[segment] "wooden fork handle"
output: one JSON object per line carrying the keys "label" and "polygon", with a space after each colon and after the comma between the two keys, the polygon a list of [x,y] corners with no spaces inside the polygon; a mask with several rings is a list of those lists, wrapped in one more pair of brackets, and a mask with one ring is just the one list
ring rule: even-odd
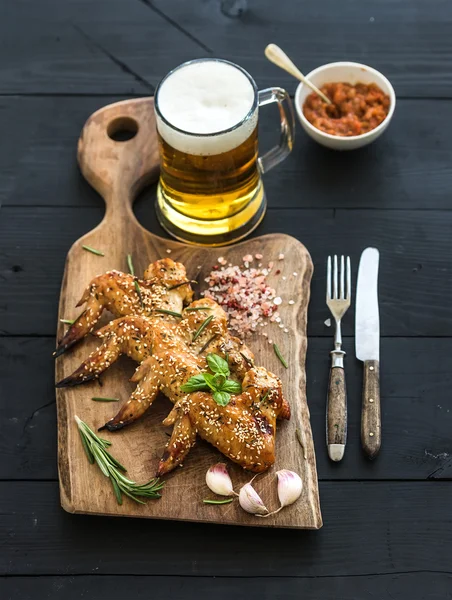
{"label": "wooden fork handle", "polygon": [[343,457],[345,449],[347,433],[347,401],[345,375],[344,368],[332,366],[330,373],[327,401],[327,442],[328,452],[330,459],[336,462],[340,461]]}
{"label": "wooden fork handle", "polygon": [[380,400],[379,361],[375,360],[369,360],[364,362],[363,388],[362,408],[361,431],[361,436],[362,446],[368,458],[374,459],[378,453],[381,445],[381,417]]}

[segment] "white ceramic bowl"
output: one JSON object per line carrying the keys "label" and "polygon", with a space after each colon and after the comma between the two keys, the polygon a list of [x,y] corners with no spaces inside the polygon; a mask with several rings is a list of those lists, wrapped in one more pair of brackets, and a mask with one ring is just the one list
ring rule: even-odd
{"label": "white ceramic bowl", "polygon": [[355,85],[359,83],[369,84],[374,83],[385,93],[390,96],[390,107],[387,117],[373,130],[360,135],[347,137],[328,134],[314,127],[306,118],[303,113],[303,105],[307,97],[313,91],[301,82],[297,88],[295,96],[295,106],[301,125],[311,138],[326,147],[338,150],[350,150],[365,146],[379,137],[388,126],[394,112],[396,101],[394,89],[388,79],[378,71],[366,65],[353,62],[336,62],[323,65],[310,72],[306,77],[319,88],[326,83],[336,83],[341,82]]}

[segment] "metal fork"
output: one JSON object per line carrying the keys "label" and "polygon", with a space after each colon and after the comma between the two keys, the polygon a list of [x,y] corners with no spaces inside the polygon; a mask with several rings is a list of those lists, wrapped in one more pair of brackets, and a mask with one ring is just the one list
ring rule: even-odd
{"label": "metal fork", "polygon": [[340,269],[338,269],[338,257],[334,254],[333,265],[330,255],[327,262],[327,283],[326,302],[335,320],[335,328],[334,349],[331,353],[332,361],[328,391],[326,429],[328,453],[331,460],[340,461],[344,455],[347,433],[347,399],[344,366],[344,359],[345,353],[342,349],[341,320],[351,304],[351,265],[349,256],[345,260],[342,254],[340,261]]}

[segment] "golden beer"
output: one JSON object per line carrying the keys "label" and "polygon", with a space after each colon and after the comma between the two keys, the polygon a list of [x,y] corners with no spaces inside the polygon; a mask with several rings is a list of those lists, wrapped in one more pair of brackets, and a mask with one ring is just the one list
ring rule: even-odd
{"label": "golden beer", "polygon": [[[246,71],[227,61],[211,59],[202,59],[187,63],[171,72],[161,83],[156,91],[155,104],[161,171],[157,197],[157,212],[161,223],[172,235],[185,241],[214,245],[225,244],[245,236],[257,226],[264,215],[266,203],[261,178],[265,165],[258,157],[258,139],[257,130],[259,98],[255,83]],[[267,102],[278,101],[267,97]]]}
{"label": "golden beer", "polygon": [[172,198],[172,203],[182,214],[202,219],[221,219],[232,216],[241,210],[253,196],[259,183],[259,175],[257,167],[257,129],[254,129],[250,137],[237,147],[229,151],[216,155],[201,156],[181,152],[173,148],[159,135],[159,142],[161,161],[161,180],[162,192],[167,196]]}

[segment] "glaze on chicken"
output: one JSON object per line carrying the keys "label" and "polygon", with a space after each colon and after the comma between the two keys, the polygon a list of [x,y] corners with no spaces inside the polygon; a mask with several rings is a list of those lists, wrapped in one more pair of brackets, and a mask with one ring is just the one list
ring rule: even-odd
{"label": "glaze on chicken", "polygon": [[[74,373],[56,385],[60,387],[77,385],[96,378],[124,353],[140,364],[132,379],[138,386],[115,417],[105,424],[105,428],[114,431],[134,422],[146,412],[160,391],[175,405],[163,423],[173,426],[172,434],[158,467],[158,476],[169,472],[184,460],[198,435],[210,443],[226,456],[246,469],[256,472],[266,471],[275,461],[276,418],[290,418],[290,407],[283,397],[280,380],[264,368],[255,366],[253,355],[247,346],[228,332],[226,314],[218,304],[207,298],[191,302],[193,293],[183,265],[166,258],[149,265],[143,281],[115,270],[93,279],[80,303],[86,303],[86,309],[60,342],[56,352],[60,354],[84,337],[95,326],[104,308],[119,317],[95,333],[102,341],[102,345],[90,355]],[[228,361],[232,379],[241,383],[243,393],[232,396],[228,406],[219,406],[208,392],[183,393],[180,388],[192,377],[208,370],[206,355],[213,352]],[[209,316],[213,316],[199,335],[195,335]],[[138,282],[141,294],[140,300],[134,281]]]}

